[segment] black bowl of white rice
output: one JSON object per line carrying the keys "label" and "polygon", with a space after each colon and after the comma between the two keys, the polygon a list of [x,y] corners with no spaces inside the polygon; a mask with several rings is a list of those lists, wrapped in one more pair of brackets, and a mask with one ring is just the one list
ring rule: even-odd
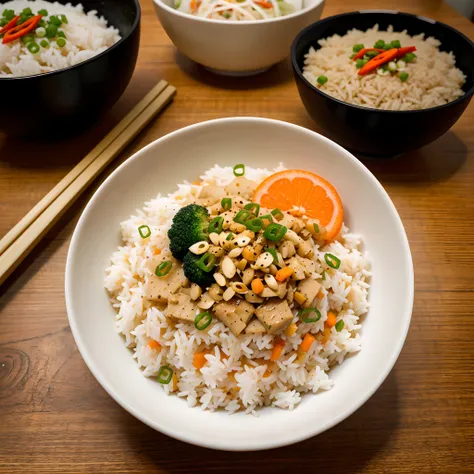
{"label": "black bowl of white rice", "polygon": [[392,157],[432,142],[449,130],[464,112],[474,93],[474,43],[464,35],[447,25],[430,19],[393,11],[359,11],[333,16],[315,23],[302,31],[292,45],[292,64],[300,96],[307,111],[328,136],[353,152],[370,157]]}
{"label": "black bowl of white rice", "polygon": [[0,0],[0,87],[2,91],[2,113],[0,117],[0,131],[8,135],[32,138],[59,139],[76,134],[95,123],[120,97],[129,83],[135,67],[139,48],[140,24],[140,7],[137,0],[62,0],[53,3],[41,0]]}

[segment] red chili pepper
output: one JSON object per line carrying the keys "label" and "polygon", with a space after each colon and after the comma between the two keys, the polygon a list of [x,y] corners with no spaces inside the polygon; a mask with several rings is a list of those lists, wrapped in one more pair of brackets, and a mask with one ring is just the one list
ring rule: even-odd
{"label": "red chili pepper", "polygon": [[381,53],[385,51],[384,49],[374,48],[363,48],[352,58],[354,61],[363,57],[367,52],[374,51]]}
{"label": "red chili pepper", "polygon": [[5,44],[9,43],[25,35],[34,29],[38,24],[42,17],[42,15],[36,15],[23,23],[12,28],[6,32],[1,43]]}
{"label": "red chili pepper", "polygon": [[417,51],[416,50],[416,46],[409,46],[411,47],[407,47],[399,48],[398,51],[396,58],[397,59],[401,58],[407,54],[411,52]]}
{"label": "red chili pepper", "polygon": [[397,56],[398,48],[392,48],[392,49],[385,51],[373,58],[369,61],[359,70],[358,75],[364,75],[369,73],[381,66],[381,65],[391,61]]}
{"label": "red chili pepper", "polygon": [[5,25],[0,31],[0,35],[4,33],[14,27],[20,18],[20,16],[15,16],[12,20]]}

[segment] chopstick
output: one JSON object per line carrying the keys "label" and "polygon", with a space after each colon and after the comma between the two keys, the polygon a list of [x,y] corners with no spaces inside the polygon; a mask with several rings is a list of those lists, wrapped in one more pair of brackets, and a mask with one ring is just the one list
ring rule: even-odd
{"label": "chopstick", "polygon": [[49,230],[75,201],[80,195],[129,143],[152,119],[159,112],[171,101],[177,90],[165,81],[160,81],[104,139],[77,165],[37,204],[25,215],[23,219],[8,232],[0,242],[0,286]]}

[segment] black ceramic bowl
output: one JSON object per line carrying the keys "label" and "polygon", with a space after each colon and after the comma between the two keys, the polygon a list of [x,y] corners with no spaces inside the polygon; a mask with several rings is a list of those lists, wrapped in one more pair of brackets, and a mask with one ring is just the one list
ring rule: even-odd
{"label": "black ceramic bowl", "polygon": [[[291,48],[292,64],[300,96],[309,114],[330,138],[352,151],[375,157],[394,156],[430,143],[449,130],[459,118],[469,103],[474,92],[474,44],[467,37],[447,25],[426,18],[404,13],[377,11],[361,11],[343,14],[326,18],[307,27],[296,38]],[[453,51],[456,58],[456,65],[467,77],[464,87],[465,95],[445,105],[416,111],[387,111],[356,106],[331,97],[309,83],[303,76],[304,57],[311,47],[319,48],[317,41],[335,34],[344,35],[351,29],[367,30],[377,24],[384,31],[389,25],[393,25],[395,31],[407,30],[410,35],[425,33],[426,37],[432,36],[441,41],[441,51]]]}
{"label": "black ceramic bowl", "polygon": [[[106,18],[109,24],[119,29],[122,39],[104,52],[88,60],[71,67],[40,75],[14,78],[0,78],[1,103],[0,124],[0,131],[10,135],[51,138],[60,138],[74,133],[92,124],[119,99],[131,79],[136,63],[139,48],[140,28],[140,8],[138,0],[59,0],[60,3],[82,4],[86,12],[94,10]],[[0,8],[5,1],[0,0]]]}

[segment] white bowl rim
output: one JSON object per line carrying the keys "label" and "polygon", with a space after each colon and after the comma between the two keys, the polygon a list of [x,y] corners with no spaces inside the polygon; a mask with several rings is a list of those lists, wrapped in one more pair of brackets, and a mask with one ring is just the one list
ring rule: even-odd
{"label": "white bowl rim", "polygon": [[232,25],[253,25],[273,23],[283,21],[303,15],[325,3],[326,0],[316,0],[315,4],[304,8],[291,14],[275,18],[259,20],[244,20],[240,21],[232,20],[221,20],[204,18],[182,12],[171,7],[165,4],[163,0],[153,0],[154,3],[165,10],[180,17],[211,24]]}
{"label": "white bowl rim", "polygon": [[[406,232],[400,217],[390,197],[378,180],[362,163],[349,152],[339,145],[321,134],[297,125],[288,122],[272,119],[256,117],[230,117],[205,121],[184,127],[161,137],[144,147],[127,159],[110,174],[99,187],[87,204],[79,219],[70,242],[66,263],[65,276],[65,297],[66,307],[70,328],[79,351],[87,366],[104,390],[124,409],[148,426],[175,439],[206,448],[229,451],[254,451],[277,448],[293,444],[313,437],[337,425],[356,411],[377,391],[391,371],[397,360],[405,342],[411,320],[414,298],[414,274],[412,257]],[[133,159],[137,159],[158,143],[169,140],[192,129],[198,129],[225,122],[245,122],[245,121],[284,125],[300,132],[316,135],[322,140],[342,152],[358,167],[368,176],[379,189],[381,197],[385,201],[392,213],[392,217],[400,229],[403,240],[404,251],[408,265],[408,279],[407,310],[409,314],[405,322],[405,326],[388,364],[375,382],[360,396],[358,400],[340,414],[324,424],[302,432],[296,435],[290,433],[284,441],[276,442],[269,440],[263,440],[258,446],[242,441],[239,446],[229,446],[225,441],[221,442],[218,438],[213,442],[178,431],[164,428],[157,422],[143,415],[126,402],[111,386],[102,374],[88,353],[80,332],[76,324],[76,319],[71,302],[72,284],[72,268],[71,261],[81,230],[87,217],[94,205],[100,198],[108,184],[115,175],[123,171]]]}

